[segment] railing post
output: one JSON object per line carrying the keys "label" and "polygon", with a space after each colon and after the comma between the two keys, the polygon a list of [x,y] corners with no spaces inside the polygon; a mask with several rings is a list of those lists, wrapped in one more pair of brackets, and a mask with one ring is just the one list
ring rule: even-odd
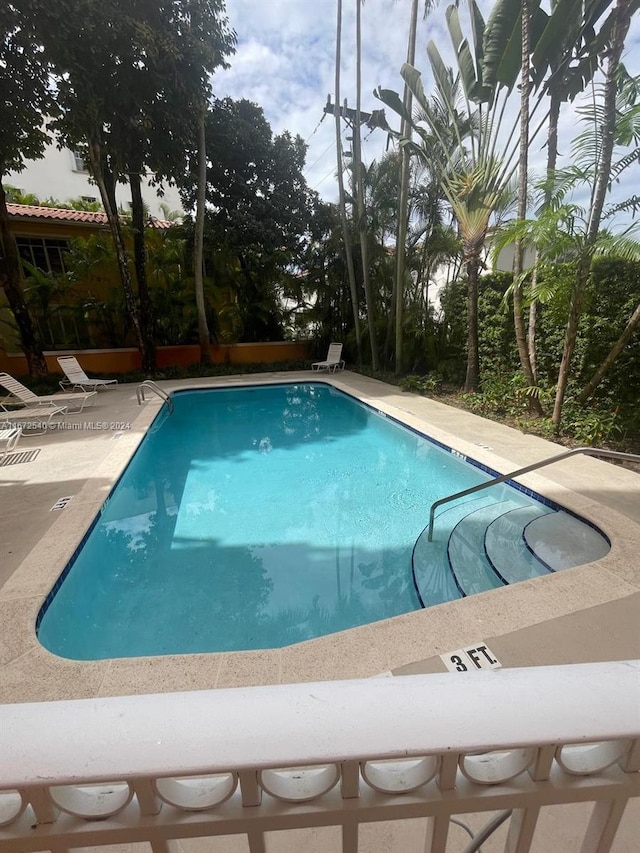
{"label": "railing post", "polygon": [[609,851],[616,834],[627,803],[629,799],[625,797],[609,801],[600,801],[595,803],[593,807],[590,820],[586,830],[580,853],[602,853],[602,851]]}
{"label": "railing post", "polygon": [[442,756],[440,770],[438,776],[438,788],[443,791],[449,790],[453,790],[455,786],[458,769],[459,755],[456,753],[449,753]]}
{"label": "railing post", "polygon": [[342,853],[358,853],[359,833],[359,825],[355,816],[353,820],[349,822],[345,822],[342,827]]}
{"label": "railing post", "polygon": [[158,839],[150,841],[152,853],[182,853],[182,848],[176,840],[172,839]]}
{"label": "railing post", "polygon": [[260,806],[262,799],[262,790],[258,782],[258,776],[256,771],[244,771],[240,770],[238,774],[242,797],[242,802],[243,806],[247,807]]}
{"label": "railing post", "polygon": [[529,771],[531,778],[535,781],[548,781],[556,750],[556,744],[541,746],[537,753],[533,767]]}
{"label": "railing post", "polygon": [[266,846],[264,833],[260,831],[249,831],[247,834],[247,839],[250,853],[266,853]]}
{"label": "railing post", "polygon": [[358,762],[343,762],[340,764],[341,774],[341,794],[343,799],[349,799],[358,798],[360,793],[360,768]]}
{"label": "railing post", "polygon": [[132,782],[139,806],[141,815],[155,815],[159,813],[162,807],[162,802],[157,796],[154,790],[153,785],[150,779],[139,779]]}
{"label": "railing post", "polygon": [[55,823],[59,814],[59,810],[52,801],[49,795],[47,787],[36,787],[20,792],[24,800],[28,800],[33,808],[36,818],[38,824],[48,824]]}
{"label": "railing post", "polygon": [[424,853],[445,853],[448,837],[450,822],[448,815],[439,815],[437,816],[428,818],[427,823]]}
{"label": "railing post", "polygon": [[533,806],[528,808],[514,810],[511,817],[505,848],[505,853],[529,853],[530,850],[540,811],[540,806]]}
{"label": "railing post", "polygon": [[626,755],[620,763],[622,768],[626,772],[640,772],[640,739],[636,739],[632,743],[629,750]]}

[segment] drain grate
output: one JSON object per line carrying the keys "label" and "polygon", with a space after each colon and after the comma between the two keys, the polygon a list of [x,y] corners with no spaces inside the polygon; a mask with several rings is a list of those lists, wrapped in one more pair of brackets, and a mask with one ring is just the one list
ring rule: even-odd
{"label": "drain grate", "polygon": [[27,463],[36,459],[40,452],[39,448],[22,451],[14,451],[10,453],[1,460],[0,461],[0,467],[5,467],[22,463]]}
{"label": "drain grate", "polygon": [[50,511],[55,511],[64,509],[71,500],[73,496],[65,496],[58,499],[55,504],[51,507]]}

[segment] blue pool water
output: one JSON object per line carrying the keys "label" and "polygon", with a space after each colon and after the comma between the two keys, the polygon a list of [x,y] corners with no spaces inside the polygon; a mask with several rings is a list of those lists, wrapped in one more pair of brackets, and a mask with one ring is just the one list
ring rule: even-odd
{"label": "blue pool water", "polygon": [[[488,474],[322,382],[183,392],[174,395],[174,414],[161,413],[118,483],[76,557],[41,611],[38,635],[43,646],[64,658],[91,659],[278,647],[400,614],[476,591],[477,578],[452,564],[450,532],[481,511],[485,534],[499,517],[501,526],[524,513],[540,522],[553,509],[534,502],[521,492],[502,486],[487,491],[491,496],[441,514],[433,552],[421,536],[432,501],[489,479]],[[483,570],[489,579],[486,589],[549,570],[548,564],[505,579],[515,556],[505,551]]]}

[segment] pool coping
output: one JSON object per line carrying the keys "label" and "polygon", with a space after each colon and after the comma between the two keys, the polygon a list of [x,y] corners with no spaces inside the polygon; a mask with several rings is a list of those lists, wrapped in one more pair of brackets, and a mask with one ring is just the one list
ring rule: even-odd
{"label": "pool coping", "polygon": [[[86,481],[73,502],[60,515],[0,590],[0,701],[13,702],[186,690],[377,675],[461,647],[631,595],[640,590],[640,569],[636,568],[640,544],[640,475],[583,456],[554,465],[553,476],[534,473],[519,478],[520,483],[599,527],[613,544],[607,556],[596,562],[283,648],[257,651],[131,658],[84,662],[67,660],[50,653],[39,644],[33,630],[40,607],[95,517],[109,488],[117,481],[163,403],[152,397]],[[325,382],[490,469],[504,474],[526,463],[514,460],[527,442],[539,458],[559,452],[558,446],[419,396],[355,373],[320,374],[303,372],[260,374],[160,383],[167,391],[306,381]],[[611,482],[614,473],[639,506],[626,516],[606,500],[594,500],[594,484]],[[499,453],[480,438],[499,433],[503,436]]]}

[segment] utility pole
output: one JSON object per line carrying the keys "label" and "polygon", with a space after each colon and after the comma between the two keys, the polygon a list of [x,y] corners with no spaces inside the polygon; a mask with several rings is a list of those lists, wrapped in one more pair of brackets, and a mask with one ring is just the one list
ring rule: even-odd
{"label": "utility pole", "polygon": [[[337,112],[340,117],[345,119],[353,131],[358,111],[347,107],[346,100],[342,107],[337,109],[335,104],[332,103],[330,94],[325,105],[323,112],[335,116]],[[360,124],[366,124],[370,121],[372,114],[360,110]]]}
{"label": "utility pole", "polygon": [[[336,119],[336,127],[343,118],[352,132],[352,136],[348,138],[353,142],[353,155],[354,167],[352,171],[352,195],[355,201],[353,208],[353,215],[358,217],[361,248],[361,253],[363,257],[363,278],[367,300],[369,334],[372,358],[372,366],[374,370],[378,370],[378,358],[373,300],[366,264],[366,246],[363,247],[363,242],[366,238],[366,227],[363,234],[362,221],[364,217],[364,200],[362,196],[360,142],[360,127],[371,120],[373,114],[357,109],[348,108],[346,100],[341,107],[333,103],[329,94],[323,113],[333,115]],[[337,134],[337,140],[341,137]]]}

